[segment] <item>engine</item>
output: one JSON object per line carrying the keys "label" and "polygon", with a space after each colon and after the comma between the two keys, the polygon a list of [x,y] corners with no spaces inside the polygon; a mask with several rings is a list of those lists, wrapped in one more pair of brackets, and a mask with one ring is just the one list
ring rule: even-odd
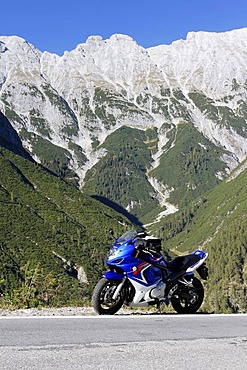
{"label": "engine", "polygon": [[166,284],[162,281],[158,283],[156,287],[152,289],[149,293],[150,298],[163,298],[164,296],[164,291],[165,293]]}

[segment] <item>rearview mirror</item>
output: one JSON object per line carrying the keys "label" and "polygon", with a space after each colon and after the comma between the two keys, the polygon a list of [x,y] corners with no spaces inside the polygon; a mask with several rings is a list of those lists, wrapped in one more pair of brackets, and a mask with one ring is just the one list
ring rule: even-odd
{"label": "rearview mirror", "polygon": [[114,233],[113,229],[109,229],[109,234],[113,237],[114,237]]}

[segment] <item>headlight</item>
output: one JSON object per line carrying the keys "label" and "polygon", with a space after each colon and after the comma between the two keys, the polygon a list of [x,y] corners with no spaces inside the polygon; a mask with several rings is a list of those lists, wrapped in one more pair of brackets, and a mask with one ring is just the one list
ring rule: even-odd
{"label": "headlight", "polygon": [[120,250],[119,250],[114,247],[112,247],[109,251],[106,257],[106,261],[110,260],[116,257],[120,252]]}

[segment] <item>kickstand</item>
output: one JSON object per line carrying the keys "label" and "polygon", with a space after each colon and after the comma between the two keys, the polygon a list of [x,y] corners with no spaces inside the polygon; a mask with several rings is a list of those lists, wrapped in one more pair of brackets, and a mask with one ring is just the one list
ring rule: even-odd
{"label": "kickstand", "polygon": [[161,307],[162,303],[160,302],[157,303],[157,308],[158,314],[161,314]]}

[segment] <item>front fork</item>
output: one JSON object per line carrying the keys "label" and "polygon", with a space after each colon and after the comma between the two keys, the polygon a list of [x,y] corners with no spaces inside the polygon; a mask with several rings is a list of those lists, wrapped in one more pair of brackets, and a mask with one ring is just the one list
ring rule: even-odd
{"label": "front fork", "polygon": [[121,290],[124,285],[127,278],[126,277],[125,275],[122,280],[118,285],[112,297],[113,300],[116,300]]}
{"label": "front fork", "polygon": [[120,292],[124,285],[127,278],[124,274],[118,273],[114,271],[108,271],[104,273],[103,276],[104,277],[109,280],[115,281],[119,281],[119,283],[114,292],[112,296],[112,299],[116,300]]}

